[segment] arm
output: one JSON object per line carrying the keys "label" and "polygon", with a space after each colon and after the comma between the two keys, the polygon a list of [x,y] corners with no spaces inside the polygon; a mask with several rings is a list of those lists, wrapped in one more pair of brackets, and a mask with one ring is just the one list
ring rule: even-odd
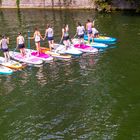
{"label": "arm", "polygon": [[2,40],[0,40],[0,49],[3,47],[1,46],[2,44]]}
{"label": "arm", "polygon": [[46,29],[44,38],[43,39],[44,41],[47,36],[47,32],[48,33],[47,29]]}
{"label": "arm", "polygon": [[88,27],[87,23],[86,22],[85,28],[87,31]]}
{"label": "arm", "polygon": [[25,42],[25,40],[23,36],[22,39],[23,37],[23,42]]}
{"label": "arm", "polygon": [[40,32],[39,31],[39,35],[42,40],[43,40],[43,38]]}
{"label": "arm", "polygon": [[18,42],[18,38],[17,36],[16,43],[18,47],[19,40]]}
{"label": "arm", "polygon": [[67,23],[66,28],[66,30],[69,31],[69,27]]}
{"label": "arm", "polygon": [[29,37],[28,39],[34,39],[35,37],[35,33],[34,33],[33,37]]}
{"label": "arm", "polygon": [[64,35],[64,29],[62,29],[62,33],[61,40],[63,39]]}
{"label": "arm", "polygon": [[9,37],[7,37],[7,44],[9,44]]}
{"label": "arm", "polygon": [[76,37],[78,33],[78,29],[76,29],[76,32],[73,38],[75,38]]}

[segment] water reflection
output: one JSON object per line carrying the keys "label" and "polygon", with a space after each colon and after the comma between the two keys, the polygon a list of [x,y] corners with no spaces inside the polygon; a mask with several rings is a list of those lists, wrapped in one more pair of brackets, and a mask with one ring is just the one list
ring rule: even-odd
{"label": "water reflection", "polygon": [[81,74],[84,75],[88,74],[89,71],[92,70],[92,72],[94,68],[95,70],[95,66],[99,59],[99,55],[95,55],[89,54],[88,55],[86,54],[84,55],[83,56],[80,60],[79,63],[81,71]]}
{"label": "water reflection", "polygon": [[19,28],[23,27],[22,26],[22,14],[19,8],[17,10],[17,20],[19,23]]}
{"label": "water reflection", "polygon": [[20,79],[20,86],[22,87],[26,86],[25,85],[29,80],[29,75],[30,77],[28,70],[27,69],[23,69],[23,70],[18,72],[17,75],[17,77],[20,77],[19,81]]}
{"label": "water reflection", "polygon": [[42,67],[44,66],[40,67],[36,74],[37,82],[40,86],[41,87],[42,87],[47,84],[47,77],[44,73],[44,67]]}
{"label": "water reflection", "polygon": [[0,77],[0,86],[1,84],[0,88],[0,92],[1,90],[0,95],[6,95],[10,93],[14,90],[15,86],[15,85],[12,81],[12,75],[10,75],[4,76],[6,75]]}

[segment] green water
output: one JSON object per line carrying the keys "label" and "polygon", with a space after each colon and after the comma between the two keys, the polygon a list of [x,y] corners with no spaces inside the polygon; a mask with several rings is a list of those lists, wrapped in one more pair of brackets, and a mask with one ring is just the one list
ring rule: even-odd
{"label": "green water", "polygon": [[[22,70],[8,76],[0,75],[0,140],[37,140],[35,139],[44,140],[127,140],[139,140],[140,134],[140,86],[139,87],[140,79],[140,65],[139,61],[140,55],[140,19],[139,15],[134,14],[127,12],[116,12],[109,14],[103,14],[92,11],[71,10],[67,11],[25,10],[20,11],[14,10],[2,10],[0,14],[0,34],[6,33],[5,34],[10,37],[10,41],[9,48],[13,50],[16,46],[16,40],[17,34],[20,30],[26,39],[26,46],[27,44],[27,33],[29,29],[32,35],[35,27],[38,26],[43,36],[44,35],[46,24],[50,23],[53,25],[55,33],[55,41],[59,43],[61,36],[61,30],[63,23],[69,23],[71,37],[75,34],[76,22],[80,21],[83,25],[89,17],[91,19],[95,18],[96,27],[102,34],[115,37],[118,39],[118,43],[109,49],[96,55],[84,55],[76,59],[73,59],[67,62],[61,61],[55,61],[50,64],[45,64],[40,67],[33,67],[29,66]],[[46,46],[47,42],[42,42],[42,46]],[[30,42],[33,49],[34,47],[34,42]]]}

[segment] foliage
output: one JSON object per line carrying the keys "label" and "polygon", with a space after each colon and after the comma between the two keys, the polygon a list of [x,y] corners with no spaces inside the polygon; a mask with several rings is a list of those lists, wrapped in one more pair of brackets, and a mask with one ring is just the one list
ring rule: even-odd
{"label": "foliage", "polygon": [[95,0],[95,2],[97,5],[97,10],[102,11],[110,12],[111,8],[111,4],[112,0]]}
{"label": "foliage", "polygon": [[20,0],[16,0],[17,8],[19,8],[20,4]]}
{"label": "foliage", "polygon": [[126,0],[129,1],[131,3],[136,4],[137,7],[136,12],[140,12],[140,0]]}
{"label": "foliage", "polygon": [[[110,12],[112,8],[111,5],[111,4],[113,0],[93,0],[91,1],[95,1],[95,2],[97,6],[97,10],[102,11]],[[138,12],[140,12],[140,0],[125,0],[133,4],[135,4],[137,9],[135,10]]]}

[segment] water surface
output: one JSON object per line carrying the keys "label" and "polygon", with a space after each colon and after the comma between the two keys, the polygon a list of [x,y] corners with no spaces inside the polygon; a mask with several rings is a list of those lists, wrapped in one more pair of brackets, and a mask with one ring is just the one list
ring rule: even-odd
{"label": "water surface", "polygon": [[[63,61],[55,61],[50,64],[45,64],[40,67],[35,67],[29,66],[22,70],[14,73],[13,75],[5,76],[0,75],[0,139],[16,140],[23,139],[32,139],[47,140],[51,139],[64,140],[62,139],[71,140],[83,139],[92,140],[138,140],[140,136],[140,113],[139,109],[140,105],[139,101],[140,97],[139,93],[140,89],[139,85],[140,81],[139,75],[140,67],[139,59],[140,57],[140,49],[139,45],[140,39],[140,19],[138,15],[127,12],[117,12],[106,14],[96,13],[95,11],[83,10],[68,10],[64,11],[40,10],[2,10],[0,13],[0,34],[5,34],[10,37],[9,49],[15,49],[17,33],[21,30],[26,40],[26,47],[27,45],[27,33],[29,29],[32,36],[35,27],[39,27],[40,31],[44,35],[46,24],[50,23],[53,25],[55,33],[55,41],[59,43],[61,36],[61,29],[64,23],[68,23],[70,28],[70,34],[73,38],[76,28],[76,24],[79,20],[84,25],[87,19],[96,19],[95,24],[101,34],[118,38],[118,43],[113,46],[109,49],[96,55],[84,55],[78,58],[73,59],[67,62]],[[41,42],[41,46],[47,46],[47,42]],[[34,42],[31,40],[31,47],[34,48]]]}

